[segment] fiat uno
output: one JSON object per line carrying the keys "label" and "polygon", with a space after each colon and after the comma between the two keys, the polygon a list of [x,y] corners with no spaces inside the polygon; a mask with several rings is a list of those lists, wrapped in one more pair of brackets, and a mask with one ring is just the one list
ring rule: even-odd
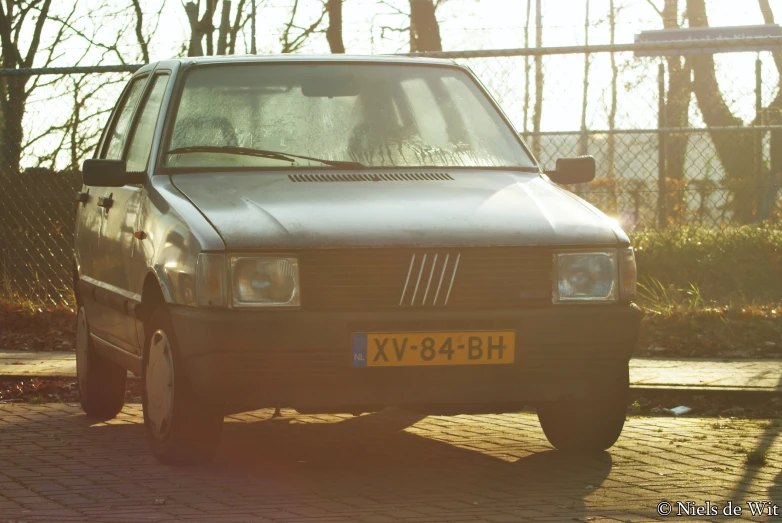
{"label": "fiat uno", "polygon": [[590,182],[596,174],[593,157],[559,158],[553,171],[544,171],[494,100],[469,70],[451,61],[396,57],[287,57],[213,57],[166,60],[140,68],[125,87],[91,159],[83,164],[83,187],[79,193],[73,274],[78,303],[77,364],[82,407],[90,417],[111,418],[123,408],[127,371],[143,377],[143,418],[153,454],[163,463],[187,463],[208,461],[217,449],[225,414],[261,408],[291,408],[301,413],[368,413],[396,405],[426,414],[509,412],[533,405],[552,445],[566,451],[601,451],[613,445],[623,428],[628,392],[628,362],[638,336],[640,312],[635,304],[636,265],[628,237],[615,222],[561,185]]}

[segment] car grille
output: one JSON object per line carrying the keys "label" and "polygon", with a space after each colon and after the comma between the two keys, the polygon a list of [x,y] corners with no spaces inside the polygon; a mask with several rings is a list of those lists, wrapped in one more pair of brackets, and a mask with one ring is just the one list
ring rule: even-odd
{"label": "car grille", "polygon": [[360,250],[316,250],[299,253],[299,265],[303,308],[310,310],[362,311],[413,308],[504,308],[537,307],[551,304],[552,288],[552,250],[543,248],[463,248],[459,249],[386,249]]}

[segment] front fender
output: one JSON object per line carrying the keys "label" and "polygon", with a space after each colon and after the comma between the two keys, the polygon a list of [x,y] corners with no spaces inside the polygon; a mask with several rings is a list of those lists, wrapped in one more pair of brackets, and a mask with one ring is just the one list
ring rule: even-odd
{"label": "front fender", "polygon": [[195,306],[196,302],[195,285],[197,259],[200,252],[224,251],[225,247],[223,241],[214,229],[194,205],[175,188],[168,176],[152,176],[149,194],[142,218],[142,228],[147,234],[147,265],[158,279],[166,303]]}

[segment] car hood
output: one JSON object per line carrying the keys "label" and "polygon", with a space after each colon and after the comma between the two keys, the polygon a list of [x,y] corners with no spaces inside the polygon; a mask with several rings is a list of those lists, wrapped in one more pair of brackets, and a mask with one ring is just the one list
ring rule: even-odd
{"label": "car hood", "polygon": [[[289,174],[261,172],[202,173],[172,175],[172,182],[212,223],[230,250],[405,246],[503,246],[615,244],[628,239],[614,222],[587,203],[536,174],[478,170],[449,172],[450,179],[395,181],[296,181]],[[314,178],[297,171],[295,179]],[[361,171],[361,175],[371,175],[379,173]]]}

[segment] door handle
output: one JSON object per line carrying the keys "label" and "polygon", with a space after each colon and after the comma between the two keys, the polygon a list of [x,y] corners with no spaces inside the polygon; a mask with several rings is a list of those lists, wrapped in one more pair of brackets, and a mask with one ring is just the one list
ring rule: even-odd
{"label": "door handle", "polygon": [[113,200],[111,196],[106,196],[108,197],[100,197],[99,196],[97,205],[106,209],[108,209],[107,210],[111,208],[113,204]]}

